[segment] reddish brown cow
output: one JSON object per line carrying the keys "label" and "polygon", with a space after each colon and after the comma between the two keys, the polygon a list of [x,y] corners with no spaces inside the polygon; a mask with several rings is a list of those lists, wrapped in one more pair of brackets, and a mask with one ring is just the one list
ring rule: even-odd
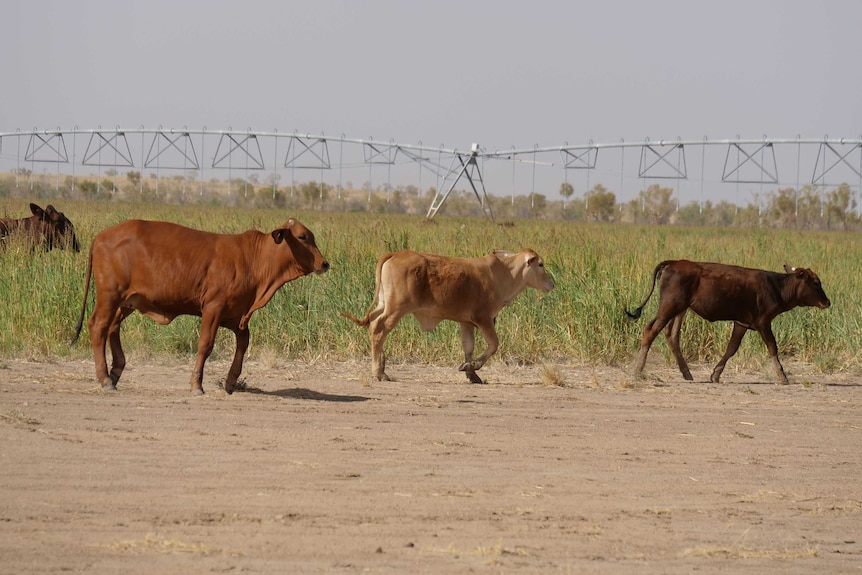
{"label": "reddish brown cow", "polygon": [[787,377],[779,360],[777,345],[771,326],[772,320],[777,316],[798,306],[812,306],[827,309],[831,304],[822,287],[819,277],[809,269],[785,267],[786,274],[715,263],[703,263],[679,260],[662,262],[654,268],[652,288],[643,303],[633,312],[625,311],[630,318],[638,319],[654,291],[656,280],[660,278],[660,297],[657,316],[645,327],[635,368],[636,373],[642,373],[650,346],[659,333],[666,327],[665,334],[683,377],[687,380],[693,379],[679,347],[679,334],[685,313],[689,309],[708,321],[734,321],[734,327],[725,353],[711,374],[710,381],[718,383],[726,363],[736,352],[747,330],[756,330],[761,336],[773,360],[776,373],[781,382],[786,383]]}
{"label": "reddish brown cow", "polygon": [[72,222],[61,212],[57,211],[53,205],[47,205],[44,210],[34,203],[30,203],[30,209],[33,215],[27,218],[17,219],[0,219],[0,238],[15,234],[21,234],[32,246],[42,246],[47,252],[55,247],[61,248],[70,247],[77,252],[81,249]]}
{"label": "reddish brown cow", "polygon": [[[412,313],[425,331],[432,331],[443,319],[459,322],[465,361],[459,368],[472,383],[484,383],[476,372],[498,348],[498,339],[495,328],[496,317],[503,307],[509,305],[518,294],[528,287],[547,292],[554,288],[554,283],[546,273],[542,258],[533,250],[525,249],[518,253],[497,250],[483,257],[465,259],[418,253],[408,250],[387,254],[380,258],[376,267],[375,308],[369,310],[361,320],[346,312],[340,313],[360,326],[368,328],[372,346],[372,374],[380,380],[390,380],[385,371],[384,341],[389,332],[393,330],[403,316]],[[480,330],[486,342],[486,350],[480,357],[473,359],[476,327]]]}
{"label": "reddish brown cow", "polygon": [[[96,376],[104,389],[115,389],[126,364],[120,338],[120,325],[135,309],[164,326],[180,315],[193,315],[201,317],[197,359],[190,381],[193,394],[203,394],[202,383],[204,364],[212,351],[217,328],[226,327],[236,335],[236,352],[224,384],[225,391],[232,393],[242,370],[243,358],[249,344],[249,320],[253,312],[265,306],[282,285],[307,274],[327,272],[329,265],[318,249],[311,231],[295,219],[291,219],[267,235],[253,229],[237,235],[219,234],[201,231],[166,222],[131,220],[102,231],[94,238],[90,251],[83,303],[73,343],[81,333],[92,271],[95,280],[96,304],[88,323],[95,362]],[[112,366],[108,374],[106,356],[106,342],[110,342]]]}

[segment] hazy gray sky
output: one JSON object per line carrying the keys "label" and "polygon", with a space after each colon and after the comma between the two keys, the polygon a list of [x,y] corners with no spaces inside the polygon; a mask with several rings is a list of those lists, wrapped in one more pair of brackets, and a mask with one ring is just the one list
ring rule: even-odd
{"label": "hazy gray sky", "polygon": [[603,1],[418,1],[246,0],[242,2],[163,0],[129,2],[113,0],[79,1],[3,0],[0,30],[0,132],[41,128],[186,127],[310,133],[463,148],[476,141],[489,150],[593,142],[675,139],[787,137],[858,137],[862,132],[862,79],[859,38],[862,31],[862,1],[848,0]]}

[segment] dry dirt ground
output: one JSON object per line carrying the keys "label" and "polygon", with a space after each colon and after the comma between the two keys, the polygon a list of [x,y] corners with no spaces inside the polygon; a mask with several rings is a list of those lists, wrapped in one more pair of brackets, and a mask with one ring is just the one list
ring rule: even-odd
{"label": "dry dirt ground", "polygon": [[188,395],[190,361],[163,363],[132,358],[117,392],[102,392],[94,382],[92,362],[1,362],[0,380],[0,572],[18,575],[33,573],[435,573],[862,573],[862,378],[806,374],[804,366],[787,365],[792,384],[774,385],[769,372],[726,371],[722,384],[707,384],[709,366],[694,366],[695,384],[662,365],[648,364],[649,377],[636,380],[617,369],[576,366],[512,366],[494,361],[482,371],[489,385],[472,385],[452,367],[392,364],[388,371],[398,382],[370,382],[367,363],[248,363],[244,375],[248,390],[228,396],[215,385],[227,365],[209,364],[203,398]]}

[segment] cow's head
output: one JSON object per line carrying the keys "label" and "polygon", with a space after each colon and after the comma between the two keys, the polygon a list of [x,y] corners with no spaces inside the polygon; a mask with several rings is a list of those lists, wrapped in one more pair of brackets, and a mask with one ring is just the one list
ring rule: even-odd
{"label": "cow's head", "polygon": [[35,224],[31,232],[40,237],[47,250],[57,247],[62,248],[70,247],[76,252],[80,251],[80,246],[72,223],[63,213],[56,210],[53,205],[47,205],[44,210],[38,205],[31,203],[30,207]]}
{"label": "cow's head", "polygon": [[799,268],[791,267],[785,264],[784,266],[785,272],[792,277],[791,281],[794,282],[793,291],[799,305],[817,307],[823,309],[830,307],[831,303],[824,291],[819,276],[808,268]]}
{"label": "cow's head", "polygon": [[329,270],[330,264],[322,255],[316,245],[314,234],[296,219],[292,218],[271,233],[276,244],[285,243],[291,250],[296,263],[306,274],[311,273],[322,274]]}
{"label": "cow's head", "polygon": [[552,278],[548,275],[542,258],[533,250],[528,248],[523,250],[518,256],[524,258],[526,265],[524,271],[525,277],[527,281],[527,285],[544,292],[549,292],[555,287]]}

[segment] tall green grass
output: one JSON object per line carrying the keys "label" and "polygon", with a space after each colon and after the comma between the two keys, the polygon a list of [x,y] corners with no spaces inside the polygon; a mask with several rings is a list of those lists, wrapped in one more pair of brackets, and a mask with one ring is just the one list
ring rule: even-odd
{"label": "tall green grass", "polygon": [[[277,211],[195,206],[168,206],[66,201],[57,205],[74,223],[84,250],[78,254],[59,250],[43,253],[11,240],[0,249],[0,353],[4,358],[90,358],[86,326],[78,344],[68,345],[82,303],[88,247],[98,231],[129,218],[168,220],[206,230],[234,233],[251,228],[269,231],[293,215],[314,231],[319,247],[333,266],[328,274],[297,279],[283,287],[270,303],[252,317],[250,358],[275,355],[294,360],[367,358],[370,348],[366,332],[337,314],[343,309],[362,316],[372,302],[375,264],[382,253],[404,248],[456,256],[477,256],[496,248],[514,250],[529,246],[542,254],[557,288],[546,295],[527,289],[497,320],[501,343],[498,359],[519,364],[550,361],[619,365],[628,364],[636,352],[643,327],[655,313],[658,298],[655,294],[638,322],[629,321],[622,310],[638,306],[650,288],[653,268],[660,260],[681,258],[729,263],[779,271],[784,263],[815,269],[834,305],[830,310],[799,308],[780,316],[773,324],[781,354],[812,364],[825,372],[861,369],[862,305],[858,296],[862,282],[862,235],[850,233],[576,224],[563,222],[519,221],[513,226],[501,226],[485,220],[441,217],[431,224],[416,216]],[[163,327],[135,313],[124,322],[122,341],[131,360],[143,356],[188,356],[196,353],[199,319],[184,316]],[[434,332],[424,333],[412,316],[404,319],[386,341],[391,362],[411,360],[456,365],[462,356],[456,324],[445,322]],[[689,313],[683,328],[682,350],[691,361],[716,361],[723,351],[730,333],[730,323],[710,324]],[[759,336],[750,333],[733,363],[767,366],[768,357]],[[233,334],[221,329],[213,356],[227,358],[234,352]],[[2,199],[0,213],[27,215],[27,200]],[[652,351],[673,362],[663,338],[657,339]],[[87,318],[94,307],[92,289],[87,304]]]}

